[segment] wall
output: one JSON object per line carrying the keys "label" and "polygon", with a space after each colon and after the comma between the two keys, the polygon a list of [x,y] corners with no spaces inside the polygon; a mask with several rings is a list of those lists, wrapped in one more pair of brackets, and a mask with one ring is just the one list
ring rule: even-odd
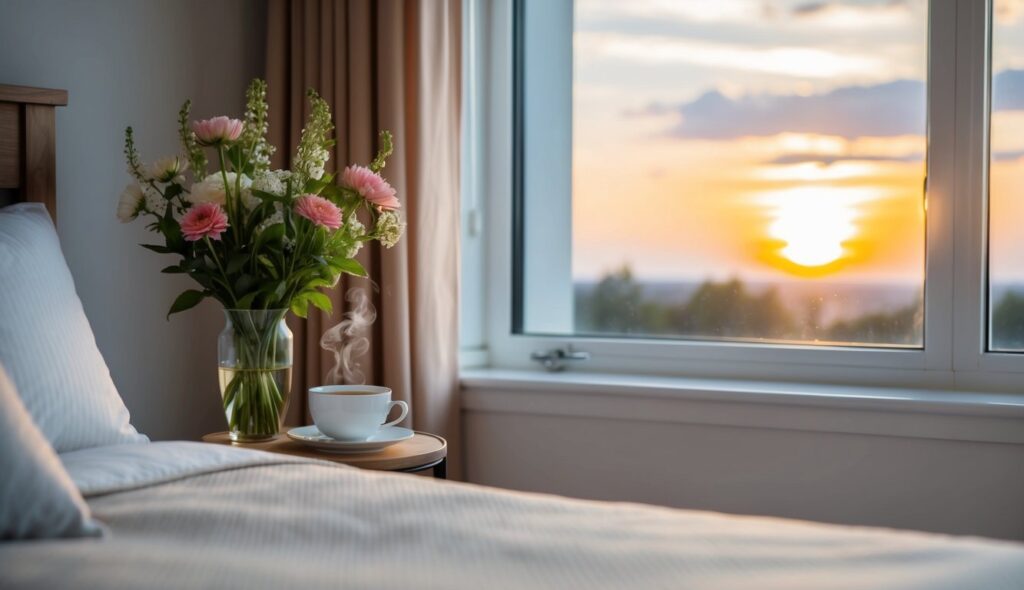
{"label": "wall", "polygon": [[879,400],[871,409],[854,409],[852,400],[834,399],[819,407],[772,403],[720,401],[723,391],[692,399],[613,390],[596,382],[574,388],[564,383],[543,385],[468,377],[463,395],[464,438],[467,478],[471,482],[508,488],[604,500],[631,501],[697,509],[1024,540],[1024,418],[1018,408],[932,405],[917,413],[898,400]]}
{"label": "wall", "polygon": [[247,80],[263,73],[266,2],[246,0],[101,0],[5,0],[0,6],[0,83],[68,89],[69,106],[57,109],[57,187],[59,232],[64,251],[100,347],[137,428],[156,439],[197,438],[206,432],[225,429],[216,380],[216,336],[224,322],[213,303],[165,321],[165,313],[173,299],[190,281],[158,272],[172,261],[137,246],[154,240],[141,223],[120,225],[113,214],[119,193],[129,180],[122,155],[123,129],[133,124],[142,158],[147,161],[176,151],[176,115],[185,98],[193,98],[193,115],[241,114]]}

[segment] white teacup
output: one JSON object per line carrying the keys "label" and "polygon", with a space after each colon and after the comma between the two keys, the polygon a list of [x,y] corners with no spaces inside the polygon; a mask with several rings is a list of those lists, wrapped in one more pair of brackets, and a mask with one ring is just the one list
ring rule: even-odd
{"label": "white teacup", "polygon": [[[337,440],[348,441],[360,441],[369,439],[383,427],[394,425],[401,421],[407,416],[410,407],[403,401],[391,401],[392,390],[386,387],[366,385],[331,385],[309,388],[309,407],[315,424],[322,433]],[[388,414],[395,405],[401,407],[401,413],[396,419],[386,422]]]}

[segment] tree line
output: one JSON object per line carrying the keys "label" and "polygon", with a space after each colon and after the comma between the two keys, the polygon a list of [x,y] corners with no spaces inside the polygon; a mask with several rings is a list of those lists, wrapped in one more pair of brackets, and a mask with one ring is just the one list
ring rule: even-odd
{"label": "tree line", "polygon": [[[577,292],[575,311],[576,333],[674,337],[761,339],[873,344],[912,345],[922,343],[923,307],[920,299],[891,311],[870,312],[859,317],[823,322],[820,302],[808,299],[803,310],[795,311],[785,304],[776,288],[754,290],[737,278],[722,281],[706,280],[689,297],[674,303],[655,300],[645,294],[644,286],[636,280],[630,267],[625,266],[602,277],[592,290],[585,293]],[[1024,350],[1024,293],[1009,290],[992,305],[992,347],[1003,350]]]}
{"label": "tree line", "polygon": [[[821,304],[809,299],[804,310],[796,312],[784,303],[776,288],[753,290],[738,278],[721,281],[707,280],[687,299],[672,303],[655,300],[645,295],[644,286],[636,281],[630,267],[625,266],[604,276],[588,294],[576,293],[576,329],[578,333],[788,340],[897,344],[918,344],[921,340],[923,306],[917,301],[889,312],[873,312],[851,319],[823,322]],[[1021,300],[1021,318],[1024,322],[1024,299]]]}

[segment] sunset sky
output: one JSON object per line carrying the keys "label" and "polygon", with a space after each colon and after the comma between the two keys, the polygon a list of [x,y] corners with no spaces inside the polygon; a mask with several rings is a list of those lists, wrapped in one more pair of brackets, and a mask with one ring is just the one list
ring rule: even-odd
{"label": "sunset sky", "polygon": [[[923,281],[924,243],[923,200],[927,13],[925,0],[827,1],[787,0],[643,1],[577,0],[574,66],[573,264],[575,277],[589,280],[628,262],[643,279],[742,278],[776,280],[798,277],[835,281]],[[995,50],[993,209],[1000,213],[992,230],[994,263],[1004,277],[1024,276],[1024,232],[1016,231],[1024,211],[1024,70],[1024,55],[1024,1],[999,2]]]}

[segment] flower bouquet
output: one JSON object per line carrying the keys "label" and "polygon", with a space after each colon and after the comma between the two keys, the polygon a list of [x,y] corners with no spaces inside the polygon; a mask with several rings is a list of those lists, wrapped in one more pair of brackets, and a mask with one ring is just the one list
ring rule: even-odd
{"label": "flower bouquet", "polygon": [[[182,292],[173,302],[167,315],[185,311],[211,296],[223,305],[228,323],[218,342],[221,397],[233,440],[264,440],[278,433],[291,387],[291,335],[283,319],[288,310],[305,318],[310,305],[330,313],[331,301],[320,289],[336,285],[342,273],[366,277],[366,270],[354,257],[366,242],[377,241],[389,248],[396,244],[404,230],[396,192],[380,174],[392,149],[392,136],[384,130],[379,136],[379,151],[368,166],[349,165],[338,178],[324,172],[335,130],[327,103],[311,89],[307,94],[312,108],[289,170],[270,170],[270,158],[276,149],[267,142],[268,116],[265,81],[257,79],[248,87],[244,121],[223,116],[190,122],[191,101],[186,101],[179,112],[178,124],[182,153],[166,157],[144,167],[135,148],[132,127],[125,129],[125,155],[133,181],[121,195],[116,214],[123,223],[143,216],[149,221],[147,228],[161,235],[163,243],[141,245],[156,253],[174,255],[178,260],[161,272],[189,275],[199,287]],[[215,166],[207,166],[212,154]]]}

